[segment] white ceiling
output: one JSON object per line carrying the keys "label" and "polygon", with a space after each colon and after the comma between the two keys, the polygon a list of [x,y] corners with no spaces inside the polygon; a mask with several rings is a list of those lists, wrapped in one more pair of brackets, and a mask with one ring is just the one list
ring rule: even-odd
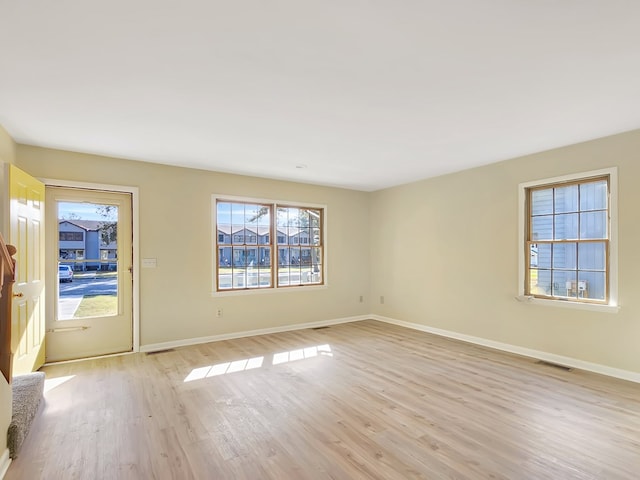
{"label": "white ceiling", "polygon": [[640,1],[634,0],[209,0],[0,0],[0,123],[20,143],[227,172],[345,187],[369,191],[616,133],[640,128]]}

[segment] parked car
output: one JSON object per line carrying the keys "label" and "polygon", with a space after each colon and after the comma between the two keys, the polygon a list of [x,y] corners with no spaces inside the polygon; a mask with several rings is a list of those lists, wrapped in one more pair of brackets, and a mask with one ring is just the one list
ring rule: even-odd
{"label": "parked car", "polygon": [[73,280],[73,271],[71,267],[67,265],[59,265],[58,275],[60,283],[61,282],[72,282]]}

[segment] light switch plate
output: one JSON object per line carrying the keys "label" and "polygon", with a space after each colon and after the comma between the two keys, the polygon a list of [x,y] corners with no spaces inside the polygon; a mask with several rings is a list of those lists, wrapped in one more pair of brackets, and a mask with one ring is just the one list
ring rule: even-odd
{"label": "light switch plate", "polygon": [[155,258],[143,258],[142,261],[142,267],[145,268],[156,268],[157,266],[157,259]]}

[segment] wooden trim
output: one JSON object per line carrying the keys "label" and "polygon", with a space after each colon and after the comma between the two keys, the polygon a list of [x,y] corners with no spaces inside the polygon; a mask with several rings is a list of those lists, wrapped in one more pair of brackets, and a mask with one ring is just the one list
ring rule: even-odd
{"label": "wooden trim", "polygon": [[[321,268],[322,276],[321,281],[317,283],[303,283],[291,285],[284,285],[280,286],[276,284],[276,288],[286,289],[313,286],[321,286],[325,284],[325,272],[324,239],[325,226],[324,221],[324,208],[304,205],[286,204],[275,204],[275,208],[291,208],[304,209],[318,211],[320,216],[319,222],[320,238],[320,243],[317,245],[310,243],[305,247],[314,248],[320,248],[320,257],[322,261],[322,270]],[[276,270],[279,268],[279,260],[276,258],[277,263]],[[297,245],[300,249],[303,244],[298,243]],[[286,245],[290,247],[292,245],[288,244]],[[315,227],[308,227],[311,229]],[[278,220],[275,217],[274,220]]]}
{"label": "wooden trim", "polygon": [[11,383],[12,373],[12,365],[13,353],[11,350],[11,319],[13,291],[13,285],[15,281],[15,259],[12,258],[16,251],[14,246],[5,244],[4,239],[0,233],[0,342],[0,370],[9,384]]}
{"label": "wooden trim", "polygon": [[[292,204],[285,202],[281,203],[255,199],[234,199],[224,196],[214,197],[213,207],[215,211],[214,215],[215,221],[213,227],[215,239],[215,293],[262,291],[267,290],[284,289],[304,287],[315,287],[325,285],[326,270],[325,247],[325,207],[321,206],[305,204]],[[277,212],[279,208],[291,208],[317,211],[319,215],[318,227],[309,227],[310,232],[316,228],[320,231],[319,244],[315,244],[311,241],[307,244],[298,243],[294,245],[287,243],[286,248],[294,247],[315,249],[319,249],[322,268],[318,272],[322,275],[319,283],[302,283],[291,285],[278,285],[279,255]],[[270,209],[269,244],[259,244],[258,239],[259,227],[256,225],[256,243],[246,243],[246,239],[242,244],[234,244],[233,237],[233,221],[229,222],[231,242],[227,244],[220,244],[218,231],[219,223],[217,210],[220,203],[255,205]],[[270,287],[251,287],[233,288],[233,247],[248,248],[270,248]],[[220,248],[232,248],[232,281],[231,288],[220,288]]]}
{"label": "wooden trim", "polygon": [[[223,197],[215,198],[215,206],[216,210],[215,215],[216,221],[214,226],[215,230],[215,258],[216,292],[246,291],[270,289],[274,287],[274,245],[278,245],[274,240],[274,211],[275,205],[261,200],[252,201],[248,200],[233,200]],[[270,220],[269,229],[269,243],[265,244],[259,243],[259,226],[256,224],[256,243],[246,243],[246,234],[242,244],[234,244],[233,235],[233,228],[234,224],[231,217],[229,222],[230,232],[230,244],[220,244],[219,241],[217,208],[219,203],[223,203],[249,205],[255,205],[268,208]],[[258,286],[254,287],[233,288],[233,252],[234,248],[255,248],[259,252],[259,248],[268,248],[270,254],[269,258],[270,262],[270,287],[259,287],[260,280],[258,277]],[[231,288],[220,288],[220,276],[219,272],[220,266],[220,259],[219,254],[220,248],[231,248]],[[243,222],[243,229],[248,228]]]}
{"label": "wooden trim", "polygon": [[579,178],[574,179],[567,181],[558,181],[542,184],[532,186],[525,188],[529,191],[542,190],[551,188],[564,187],[583,184],[588,183],[594,183],[600,181],[607,181],[609,184],[609,173],[604,175],[600,175],[590,176]]}
{"label": "wooden trim", "polygon": [[[524,243],[525,257],[524,274],[524,294],[543,299],[560,300],[578,303],[608,304],[610,300],[610,250],[611,228],[611,174],[606,174],[569,180],[529,186],[524,188],[525,196],[525,213],[526,217]],[[603,300],[597,299],[535,294],[531,293],[531,276],[530,255],[531,245],[546,244],[550,245],[576,243],[576,257],[578,253],[578,245],[585,243],[604,243],[605,247],[605,295]],[[531,209],[533,191],[553,189],[552,213],[541,216],[552,216],[552,237],[555,237],[555,217],[559,215],[578,214],[578,236],[580,231],[580,214],[590,212],[606,212],[606,237],[599,239],[582,239],[578,238],[566,239],[551,239],[535,240],[531,238],[533,228],[532,224],[534,216]],[[577,210],[557,213],[555,201],[555,189],[575,185],[582,185],[605,181],[607,188],[607,201],[606,208],[580,211],[580,189],[578,189],[578,201]],[[577,274],[581,271],[588,272],[603,272],[602,270],[578,269],[578,259],[576,258],[576,270],[567,270]],[[551,268],[542,270],[565,270],[567,269],[554,269],[552,264]]]}

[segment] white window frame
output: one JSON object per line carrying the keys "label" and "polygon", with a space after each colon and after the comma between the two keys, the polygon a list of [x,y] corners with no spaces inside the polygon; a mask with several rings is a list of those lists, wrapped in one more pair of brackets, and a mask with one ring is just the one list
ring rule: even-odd
{"label": "white window frame", "polygon": [[[212,255],[211,263],[212,269],[212,296],[216,297],[227,296],[268,294],[290,292],[296,292],[327,289],[329,284],[328,275],[328,246],[327,242],[328,234],[328,205],[307,202],[291,201],[218,194],[213,194],[211,198],[211,243],[212,247],[210,251]],[[217,200],[244,203],[270,204],[277,208],[278,206],[285,207],[312,208],[323,210],[322,240],[323,250],[322,276],[323,284],[290,285],[278,287],[277,282],[277,275],[274,275],[274,283],[271,287],[236,290],[222,290],[218,291],[217,286],[218,279],[216,262],[217,234]],[[277,241],[277,228],[275,224],[273,229],[274,235],[272,264],[277,259],[279,243]]]}
{"label": "white window frame", "polygon": [[[518,295],[516,299],[522,302],[547,306],[553,306],[595,311],[615,313],[619,311],[618,296],[618,171],[616,167],[577,173],[527,182],[519,184],[518,201],[519,208],[518,227]],[[526,226],[528,221],[526,207],[528,189],[549,184],[578,181],[599,176],[609,176],[609,207],[610,221],[609,244],[609,299],[608,304],[599,304],[576,302],[558,299],[548,299],[536,298],[525,293],[526,262],[530,260],[526,250]]]}

